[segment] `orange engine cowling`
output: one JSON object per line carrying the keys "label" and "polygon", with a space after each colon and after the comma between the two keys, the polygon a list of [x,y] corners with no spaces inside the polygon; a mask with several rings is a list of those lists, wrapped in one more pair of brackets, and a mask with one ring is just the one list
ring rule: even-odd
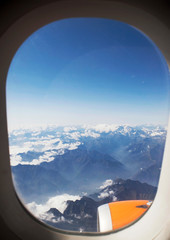
{"label": "orange engine cowling", "polygon": [[118,229],[126,226],[132,223],[141,217],[148,209],[152,202],[148,200],[128,200],[130,201],[125,201],[113,202],[99,206],[98,209],[98,231],[101,232],[109,231]]}

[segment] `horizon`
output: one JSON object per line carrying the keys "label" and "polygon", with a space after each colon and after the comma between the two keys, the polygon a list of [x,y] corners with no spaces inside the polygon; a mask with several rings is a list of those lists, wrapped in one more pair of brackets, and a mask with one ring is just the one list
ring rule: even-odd
{"label": "horizon", "polygon": [[38,125],[27,127],[29,126],[22,127],[20,126],[16,128],[12,128],[8,127],[8,131],[10,135],[12,132],[25,130],[26,131],[38,131],[52,129],[63,128],[63,129],[68,127],[69,128],[77,128],[72,130],[74,131],[74,130],[87,129],[93,129],[99,126],[105,126],[109,127],[113,126],[118,127],[125,126],[133,128],[138,127],[136,128],[145,127],[161,127],[165,129],[167,129],[168,126],[166,124],[152,123],[133,124],[124,123],[122,124],[114,124],[116,123],[109,124],[103,123],[100,123],[96,124],[86,124],[72,125],[74,124],[67,125],[69,124],[65,125],[47,124],[48,125]]}

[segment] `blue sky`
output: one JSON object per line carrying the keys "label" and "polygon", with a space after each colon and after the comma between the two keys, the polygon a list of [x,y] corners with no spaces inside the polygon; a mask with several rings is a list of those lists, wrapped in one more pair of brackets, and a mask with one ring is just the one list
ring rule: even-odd
{"label": "blue sky", "polygon": [[169,71],[166,62],[164,58],[158,49],[144,34],[127,24],[112,20],[92,18],[72,18],[54,22],[43,27],[31,35],[21,46],[16,53],[11,63],[7,79],[7,110],[9,127],[27,127],[50,124],[65,125],[90,124],[107,123],[124,124],[167,124],[168,116],[168,91]]}

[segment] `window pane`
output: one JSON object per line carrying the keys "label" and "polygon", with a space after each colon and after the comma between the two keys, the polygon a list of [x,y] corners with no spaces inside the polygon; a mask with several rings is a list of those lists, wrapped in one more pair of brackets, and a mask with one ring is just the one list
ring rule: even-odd
{"label": "window pane", "polygon": [[[90,232],[116,230],[136,221],[140,216],[146,212],[154,199],[157,189],[163,156],[168,118],[169,71],[165,60],[160,51],[150,39],[140,31],[130,25],[114,20],[95,18],[72,18],[54,22],[43,27],[34,33],[20,46],[11,63],[7,79],[7,107],[10,151],[10,158],[13,181],[16,191],[26,208],[40,220],[59,229]],[[106,218],[109,210],[110,219]],[[103,227],[103,220],[106,224],[106,228]]]}

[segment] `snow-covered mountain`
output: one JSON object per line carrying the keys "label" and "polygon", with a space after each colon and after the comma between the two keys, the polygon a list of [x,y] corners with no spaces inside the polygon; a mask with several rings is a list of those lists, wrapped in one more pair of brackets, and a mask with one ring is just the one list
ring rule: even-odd
{"label": "snow-covered mountain", "polygon": [[[147,182],[156,185],[158,181],[160,171],[166,136],[166,130],[160,126],[139,126],[133,127],[125,125],[120,126],[116,125],[111,125],[101,124],[96,126],[62,127],[49,127],[45,129],[21,130],[11,132],[9,138],[10,145],[11,165],[16,179],[22,179],[17,183],[22,182],[23,173],[28,172],[25,176],[29,176],[29,183],[32,179],[36,182],[30,175],[32,170],[37,171],[36,175],[37,179],[41,172],[46,176],[56,176],[55,181],[61,181],[60,186],[67,185],[67,181],[73,181],[76,187],[77,182],[89,184],[93,175],[93,182],[97,181],[100,174],[104,178],[107,173],[113,174],[112,178],[120,177],[124,176],[129,178]],[[49,182],[49,178],[42,177],[41,182],[43,190],[43,182]],[[154,168],[156,173],[153,175],[149,169]],[[89,180],[85,180],[88,172]],[[150,171],[150,176],[145,177]],[[51,181],[54,182],[54,179],[51,177]],[[101,182],[104,180],[101,176]],[[51,186],[55,185],[53,182]],[[46,188],[48,189],[48,183]],[[27,169],[32,169],[31,171]]]}
{"label": "snow-covered mountain", "polygon": [[[141,142],[147,139],[153,139],[159,141],[165,141],[166,135],[166,131],[163,127],[159,126],[139,126],[133,127],[125,125],[112,125],[100,124],[95,126],[64,127],[48,127],[44,129],[29,129],[15,130],[9,133],[9,137],[10,147],[11,165],[14,166],[20,164],[33,165],[37,165],[43,162],[49,162],[54,160],[54,156],[64,154],[66,150],[72,150],[76,149],[83,144],[88,150],[94,149],[93,150],[99,151],[99,150],[103,153],[107,153],[113,156],[118,153],[124,144],[127,148],[129,143],[133,144],[136,140]],[[129,152],[133,150],[129,149]],[[150,147],[148,144],[148,148]],[[117,159],[121,161],[121,159]]]}
{"label": "snow-covered mountain", "polygon": [[[79,216],[78,213],[73,211],[73,216],[70,215],[74,207],[78,209],[85,204],[91,204],[90,209],[95,209],[99,204],[112,201],[132,199],[153,199],[156,189],[146,184],[150,184],[156,187],[158,183],[160,174],[166,136],[166,129],[160,126],[143,126],[111,125],[102,124],[94,126],[86,126],[50,127],[43,129],[24,129],[11,132],[9,136],[11,163],[12,173],[15,187],[19,196],[32,212],[34,215],[38,209],[47,209],[37,217],[52,225],[65,229],[76,229],[81,228],[85,224],[88,230],[93,230],[89,226],[94,227],[93,221],[95,217],[96,212],[90,217],[89,213],[85,210],[84,215]],[[57,205],[55,198],[59,200],[61,206],[68,206],[67,210],[64,214]],[[47,206],[42,207],[45,202],[48,202]],[[119,178],[124,179],[116,182]],[[96,190],[99,185],[100,189]]]}
{"label": "snow-covered mountain", "polygon": [[110,180],[112,179],[107,179],[96,191],[95,193],[88,196],[77,197],[77,199],[70,196],[71,200],[66,200],[63,208],[56,200],[56,204],[52,201],[51,207],[49,203],[50,199],[46,204],[42,205],[28,204],[28,208],[33,211],[33,206],[36,210],[37,216],[43,221],[57,228],[69,230],[91,232],[97,232],[97,208],[101,205],[111,202],[126,200],[153,200],[155,196],[157,188],[144,183],[143,184],[137,181],[117,179],[116,181]]}

